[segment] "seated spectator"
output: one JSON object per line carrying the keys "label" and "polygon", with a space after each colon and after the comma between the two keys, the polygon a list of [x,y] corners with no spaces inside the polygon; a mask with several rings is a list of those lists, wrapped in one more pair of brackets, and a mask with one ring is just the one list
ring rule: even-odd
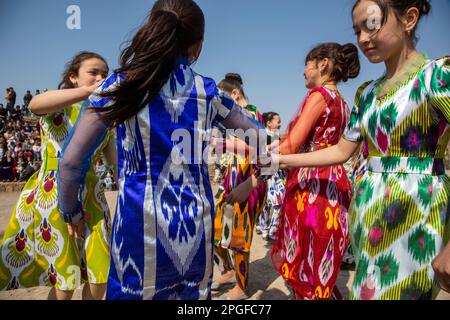
{"label": "seated spectator", "polygon": [[5,144],[8,140],[10,135],[11,135],[11,131],[8,129],[6,129],[6,131],[5,129],[2,137],[5,139]]}
{"label": "seated spectator", "polygon": [[6,151],[6,144],[3,138],[0,142],[0,163],[1,161],[5,155]]}
{"label": "seated spectator", "polygon": [[14,129],[14,122],[10,121],[8,121],[7,125],[7,129],[11,130],[9,131],[14,131],[15,127]]}
{"label": "seated spectator", "polygon": [[15,143],[16,139],[14,135],[10,137],[7,142],[7,150],[11,153],[12,157],[15,149],[16,143],[16,141]]}
{"label": "seated spectator", "polygon": [[14,178],[13,170],[14,166],[14,160],[12,156],[12,153],[8,150],[7,150],[0,164],[0,180],[4,182],[12,181]]}
{"label": "seated spectator", "polygon": [[14,124],[13,123],[14,128],[16,131],[20,131],[22,128],[22,124],[21,119],[15,119]]}
{"label": "seated spectator", "polygon": [[27,136],[24,128],[22,128],[19,133],[19,141],[23,142],[23,140],[24,142]]}
{"label": "seated spectator", "polygon": [[34,155],[32,151],[30,150],[26,150],[23,152],[23,156],[26,158],[29,158],[33,160],[34,159]]}
{"label": "seated spectator", "polygon": [[40,133],[38,129],[37,129],[35,130],[34,130],[33,134],[33,138],[34,140],[39,139],[40,139]]}
{"label": "seated spectator", "polygon": [[23,116],[22,115],[22,110],[20,106],[18,104],[18,107],[17,105],[13,111],[11,116],[12,120],[19,121],[21,120]]}
{"label": "seated spectator", "polygon": [[18,140],[14,149],[14,153],[17,155],[18,153],[23,151],[22,148],[22,143],[19,141]]}
{"label": "seated spectator", "polygon": [[25,122],[24,127],[25,133],[28,137],[29,136],[32,134],[31,126],[30,128],[29,122]]}
{"label": "seated spectator", "polygon": [[22,142],[22,147],[23,151],[32,150],[32,145],[30,143],[30,139],[27,137],[25,137],[23,144]]}
{"label": "seated spectator", "polygon": [[41,143],[40,139],[36,139],[32,148],[34,156],[34,161],[41,161]]}
{"label": "seated spectator", "polygon": [[96,162],[96,175],[102,178],[105,176],[106,172],[106,168],[104,164],[102,159],[98,159]]}
{"label": "seated spectator", "polygon": [[28,161],[24,170],[23,175],[23,181],[27,181],[39,168],[40,166],[40,162]]}
{"label": "seated spectator", "polygon": [[21,157],[17,157],[17,161],[15,167],[16,168],[15,170],[16,172],[14,181],[23,181],[23,177],[26,166],[23,156],[19,156]]}
{"label": "seated spectator", "polygon": [[107,172],[103,179],[102,180],[102,184],[106,192],[107,191],[112,191],[116,190],[116,187],[114,179],[113,171],[111,170],[107,170]]}

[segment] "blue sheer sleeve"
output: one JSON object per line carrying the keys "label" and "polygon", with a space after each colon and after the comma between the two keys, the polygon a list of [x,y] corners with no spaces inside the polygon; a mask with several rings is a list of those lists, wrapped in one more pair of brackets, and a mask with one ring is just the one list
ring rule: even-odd
{"label": "blue sheer sleeve", "polygon": [[121,74],[112,73],[89,98],[89,106],[83,108],[75,126],[72,130],[64,145],[62,158],[59,164],[58,177],[59,192],[58,193],[58,200],[61,217],[67,222],[75,223],[81,220],[84,214],[82,206],[82,199],[81,194],[83,190],[85,177],[90,167],[91,163],[92,157],[97,149],[102,143],[110,126],[111,125],[101,120],[98,110],[110,105],[112,99],[102,97],[100,93],[114,90],[124,78]]}
{"label": "blue sheer sleeve", "polygon": [[82,207],[82,199],[81,195],[83,190],[85,177],[91,165],[91,160],[96,150],[101,144],[107,133],[108,128],[108,124],[102,121],[98,112],[92,107],[85,107],[81,112],[76,125],[72,130],[65,143],[62,157],[59,163],[58,178],[58,203],[62,219],[67,223],[77,223],[83,218],[84,214]]}
{"label": "blue sheer sleeve", "polygon": [[221,90],[217,90],[216,95],[212,101],[212,106],[218,112],[215,118],[215,122],[218,122],[227,129],[227,132],[236,137],[244,141],[252,148],[257,151],[257,156],[259,156],[267,150],[267,134],[264,126],[247,115],[240,106],[235,103],[234,100]]}

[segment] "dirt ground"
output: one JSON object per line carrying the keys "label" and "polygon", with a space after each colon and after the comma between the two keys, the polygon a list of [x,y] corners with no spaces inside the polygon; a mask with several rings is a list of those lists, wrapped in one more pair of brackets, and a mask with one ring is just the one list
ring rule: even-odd
{"label": "dirt ground", "polygon": [[[248,292],[250,300],[280,300],[293,299],[290,291],[272,265],[269,254],[270,250],[270,244],[263,240],[260,236],[255,234],[251,250],[250,264],[249,288]],[[0,300],[46,300],[50,288],[40,287],[35,288],[22,289],[0,292]],[[13,208],[17,200],[19,192],[10,192],[8,193],[0,193],[0,239],[2,239]],[[341,292],[344,298],[348,297],[351,284],[354,275],[354,271],[341,271],[337,281],[337,285]],[[110,192],[106,194],[110,208],[115,208],[116,196],[116,192]],[[73,296],[75,300],[81,300],[81,289],[78,289]],[[446,294],[441,294],[438,299],[445,300],[450,300],[450,295]],[[226,292],[213,293],[213,298],[216,298]],[[216,268],[214,272],[214,277],[218,276],[219,272]]]}

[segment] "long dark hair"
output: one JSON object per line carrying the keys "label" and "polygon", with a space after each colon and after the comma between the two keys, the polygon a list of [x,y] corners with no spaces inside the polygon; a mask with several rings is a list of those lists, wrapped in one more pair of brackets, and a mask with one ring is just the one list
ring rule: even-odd
{"label": "long dark hair", "polygon": [[191,47],[203,40],[205,23],[203,12],[193,0],[158,0],[152,8],[147,21],[140,29],[132,40],[130,45],[122,52],[120,66],[115,72],[123,75],[124,79],[117,88],[109,92],[104,92],[101,96],[111,98],[112,102],[111,106],[103,108],[102,118],[107,121],[116,125],[137,114],[155,98],[169,78],[179,57],[187,57]]}
{"label": "long dark hair", "polygon": [[360,69],[360,63],[356,46],[350,43],[343,45],[336,43],[324,43],[317,46],[308,53],[305,60],[305,64],[309,61],[318,61],[327,58],[333,61],[333,69],[331,72],[331,79],[337,82],[345,82],[349,79],[355,78],[359,75]]}
{"label": "long dark hair", "polygon": [[[404,14],[409,9],[414,7],[418,9],[420,14],[419,19],[426,15],[430,13],[432,6],[429,0],[373,0],[380,8],[382,13],[382,17],[381,26],[384,26],[387,21],[388,15],[391,10],[393,10],[397,18]],[[418,39],[415,32],[416,30],[415,28],[412,34],[413,42],[417,43]],[[354,5],[352,9],[352,14],[359,2],[362,0],[357,0]]]}
{"label": "long dark hair", "polygon": [[74,75],[78,75],[79,70],[83,62],[90,59],[95,58],[103,61],[108,69],[108,65],[105,59],[100,55],[94,52],[82,51],[75,55],[72,60],[67,63],[64,71],[62,75],[62,79],[58,86],[58,89],[69,89],[74,88],[73,84],[70,80],[70,76]]}

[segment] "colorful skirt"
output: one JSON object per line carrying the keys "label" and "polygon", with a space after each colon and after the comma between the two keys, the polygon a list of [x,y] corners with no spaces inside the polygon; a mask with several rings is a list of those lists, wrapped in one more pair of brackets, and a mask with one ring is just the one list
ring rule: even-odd
{"label": "colorful skirt", "polygon": [[[356,261],[356,273],[351,295],[351,299],[372,300],[398,300],[433,299],[439,291],[434,280],[434,273],[430,264],[450,239],[450,235],[450,179],[445,173],[442,165],[439,175],[433,175],[432,170],[434,159],[423,161],[412,169],[410,165],[402,165],[406,158],[390,157],[392,158],[371,158],[368,162],[368,168],[357,188],[351,206],[351,239]],[[390,173],[386,172],[386,160],[390,161]],[[407,158],[408,163],[413,163],[412,158]]]}
{"label": "colorful skirt", "polygon": [[262,184],[253,190],[247,201],[241,204],[235,203],[234,210],[226,210],[227,206],[225,200],[231,191],[237,186],[248,179],[255,172],[255,167],[242,159],[235,164],[229,164],[224,181],[224,190],[216,202],[216,215],[214,223],[214,237],[215,245],[242,252],[249,252],[251,246],[255,224],[265,204],[266,198],[266,184]]}
{"label": "colorful skirt", "polygon": [[297,298],[312,300],[332,298],[343,256],[348,244],[348,226],[347,222],[348,210],[352,193],[350,183],[342,165],[332,167],[295,169],[290,171],[287,178],[286,193],[285,200],[279,218],[279,223],[276,238],[273,244],[271,255],[275,267],[295,293]]}

